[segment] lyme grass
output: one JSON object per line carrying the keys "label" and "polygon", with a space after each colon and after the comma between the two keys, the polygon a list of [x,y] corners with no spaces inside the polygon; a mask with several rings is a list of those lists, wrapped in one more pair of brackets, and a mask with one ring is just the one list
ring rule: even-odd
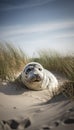
{"label": "lyme grass", "polygon": [[37,53],[39,54],[39,58],[34,58],[33,60],[42,64],[44,67],[45,68],[51,71],[55,71],[61,73],[67,77],[68,79],[73,81],[74,79],[74,56],[70,55],[72,56],[65,55],[67,56],[62,56],[62,55],[55,52],[53,52],[49,50],[48,51],[42,50],[41,52],[41,50]]}
{"label": "lyme grass", "polygon": [[5,44],[0,43],[0,79],[6,79],[4,80],[9,79],[10,79],[14,78],[15,74],[21,71],[24,66],[28,61],[28,57],[26,55],[21,49],[17,48],[14,47],[14,46],[7,43]]}

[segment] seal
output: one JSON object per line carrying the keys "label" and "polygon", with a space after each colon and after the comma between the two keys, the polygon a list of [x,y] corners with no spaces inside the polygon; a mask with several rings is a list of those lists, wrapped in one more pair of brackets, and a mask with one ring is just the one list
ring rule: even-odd
{"label": "seal", "polygon": [[22,72],[20,76],[21,77],[21,81],[22,81],[24,85],[30,89],[35,90],[40,90],[49,89],[49,90],[54,92],[55,91],[57,90],[58,86],[58,81],[54,75],[52,73],[45,69],[43,67],[40,63],[35,62],[31,62],[27,64]]}
{"label": "seal", "polygon": [[21,80],[25,86],[29,88],[29,89],[38,90],[43,90],[47,88],[50,90],[53,90],[53,92],[55,88],[55,91],[58,87],[58,81],[54,75],[50,72],[48,70],[44,69],[42,65],[36,62],[31,62],[27,64],[21,74]]}

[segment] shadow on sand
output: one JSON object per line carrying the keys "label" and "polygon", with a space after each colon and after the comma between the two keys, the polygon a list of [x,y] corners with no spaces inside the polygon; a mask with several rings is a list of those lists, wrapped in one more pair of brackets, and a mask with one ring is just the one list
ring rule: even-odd
{"label": "shadow on sand", "polygon": [[6,83],[6,81],[4,84],[4,82],[0,84],[0,92],[5,94],[8,95],[19,95],[25,92],[30,91],[32,91],[27,88],[21,83],[10,82]]}

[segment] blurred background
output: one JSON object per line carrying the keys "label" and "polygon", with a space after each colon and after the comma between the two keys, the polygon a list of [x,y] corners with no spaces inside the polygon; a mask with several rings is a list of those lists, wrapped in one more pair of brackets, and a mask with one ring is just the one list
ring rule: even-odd
{"label": "blurred background", "polygon": [[51,48],[49,49],[54,50],[61,53],[62,54],[74,54],[74,0],[0,0],[0,42],[2,43],[6,43],[13,44],[17,47],[18,46],[25,52],[30,56],[36,56],[36,52],[41,49],[46,49]]}

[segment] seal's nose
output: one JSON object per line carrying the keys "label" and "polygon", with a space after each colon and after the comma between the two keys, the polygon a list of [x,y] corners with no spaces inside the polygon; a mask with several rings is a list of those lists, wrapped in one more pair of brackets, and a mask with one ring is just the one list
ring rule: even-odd
{"label": "seal's nose", "polygon": [[40,78],[39,74],[34,74],[37,80],[40,80]]}

